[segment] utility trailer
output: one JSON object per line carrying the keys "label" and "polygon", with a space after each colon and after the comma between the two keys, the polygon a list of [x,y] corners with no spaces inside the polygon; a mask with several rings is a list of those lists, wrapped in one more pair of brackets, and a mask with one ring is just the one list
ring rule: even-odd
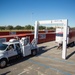
{"label": "utility trailer", "polygon": [[[73,47],[75,44],[75,28],[73,28],[73,29],[68,26],[67,29],[68,30],[67,33],[67,46]],[[56,43],[61,44],[63,43],[63,31],[64,31],[63,27],[57,27],[56,30],[56,40],[55,38]]]}
{"label": "utility trailer", "polygon": [[21,57],[25,57],[29,55],[32,55],[33,56],[37,54],[37,45],[35,40],[33,38],[33,40],[30,44],[30,38],[28,37],[22,37],[21,40],[14,39],[10,39],[9,42],[6,42],[0,43],[0,68],[2,68],[6,67],[7,63],[11,60],[15,58]]}

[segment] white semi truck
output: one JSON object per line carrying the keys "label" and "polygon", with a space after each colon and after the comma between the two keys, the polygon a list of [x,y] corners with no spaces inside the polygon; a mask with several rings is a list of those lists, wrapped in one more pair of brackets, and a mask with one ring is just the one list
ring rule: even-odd
{"label": "white semi truck", "polygon": [[35,40],[33,40],[30,44],[30,40],[29,39],[31,38],[27,37],[22,37],[21,40],[11,39],[10,38],[9,42],[6,42],[0,43],[0,67],[3,68],[6,66],[9,61],[10,60],[17,57],[24,57],[29,55],[33,55],[33,56],[37,54],[37,45]]}

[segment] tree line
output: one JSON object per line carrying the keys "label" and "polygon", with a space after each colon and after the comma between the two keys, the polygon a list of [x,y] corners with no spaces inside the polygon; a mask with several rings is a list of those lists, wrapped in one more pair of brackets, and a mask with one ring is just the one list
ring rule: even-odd
{"label": "tree line", "polygon": [[[0,26],[0,30],[34,30],[34,26],[30,25],[20,26],[22,25],[11,26],[13,25],[10,25],[6,26]],[[39,30],[45,30],[48,29],[46,30],[55,29],[52,27],[40,26],[39,25]]]}

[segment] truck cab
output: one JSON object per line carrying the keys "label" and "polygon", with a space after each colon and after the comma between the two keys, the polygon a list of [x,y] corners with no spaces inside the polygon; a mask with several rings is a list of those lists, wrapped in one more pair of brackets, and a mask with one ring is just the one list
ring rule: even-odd
{"label": "truck cab", "polygon": [[21,55],[22,51],[21,53],[21,48],[19,42],[14,42],[16,43],[11,42],[13,43],[7,42],[3,43],[0,43],[0,67],[2,67],[6,66],[7,61],[8,61],[18,56],[19,55]]}
{"label": "truck cab", "polygon": [[36,55],[37,51],[37,47],[33,46],[30,42],[28,37],[24,37],[20,40],[12,39],[9,40],[9,42],[6,42],[0,43],[0,67],[3,68],[6,66],[8,61],[13,59],[17,57],[24,57],[30,55],[34,55],[32,56]]}

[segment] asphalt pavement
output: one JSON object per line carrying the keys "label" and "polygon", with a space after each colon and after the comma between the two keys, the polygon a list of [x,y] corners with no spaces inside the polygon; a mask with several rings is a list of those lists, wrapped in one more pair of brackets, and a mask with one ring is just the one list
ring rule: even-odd
{"label": "asphalt pavement", "polygon": [[48,42],[40,44],[38,44],[38,52],[36,56],[32,57],[31,56],[27,56],[27,57],[14,60],[13,60],[8,64],[6,68],[0,69],[0,75],[75,75],[75,47],[68,48],[67,51],[67,58],[66,60],[62,59],[62,52],[61,48],[60,50],[57,49],[57,45],[53,40],[52,42]]}

